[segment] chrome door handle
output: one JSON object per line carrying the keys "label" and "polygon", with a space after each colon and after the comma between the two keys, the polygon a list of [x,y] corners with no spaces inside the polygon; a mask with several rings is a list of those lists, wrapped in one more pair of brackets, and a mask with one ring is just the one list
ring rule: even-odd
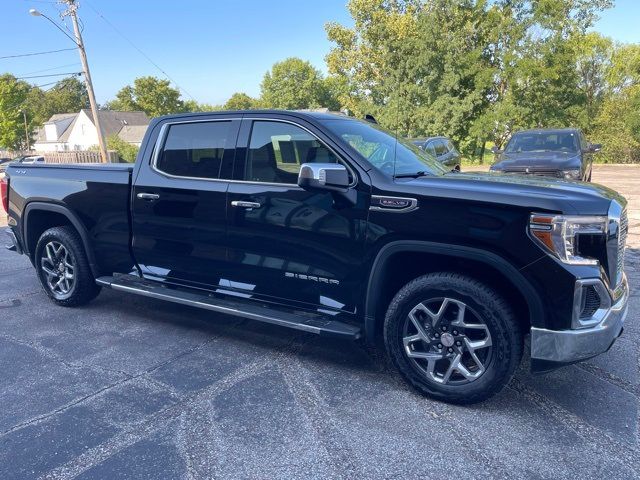
{"label": "chrome door handle", "polygon": [[138,193],[137,196],[138,199],[149,200],[156,200],[160,198],[160,195],[151,193]]}
{"label": "chrome door handle", "polygon": [[230,206],[237,207],[251,209],[256,208],[260,208],[261,204],[257,202],[243,201],[232,201]]}

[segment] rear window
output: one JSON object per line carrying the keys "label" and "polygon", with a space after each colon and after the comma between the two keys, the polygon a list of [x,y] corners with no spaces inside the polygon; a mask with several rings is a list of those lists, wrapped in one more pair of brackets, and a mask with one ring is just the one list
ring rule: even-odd
{"label": "rear window", "polygon": [[219,179],[225,150],[230,143],[230,138],[232,130],[232,121],[215,121],[213,122],[202,122],[170,125],[162,152],[156,163],[156,168],[165,173],[176,176],[209,179]]}
{"label": "rear window", "polygon": [[550,151],[567,152],[574,152],[578,151],[578,135],[574,132],[524,132],[515,134],[508,143],[505,149],[505,153],[536,152]]}

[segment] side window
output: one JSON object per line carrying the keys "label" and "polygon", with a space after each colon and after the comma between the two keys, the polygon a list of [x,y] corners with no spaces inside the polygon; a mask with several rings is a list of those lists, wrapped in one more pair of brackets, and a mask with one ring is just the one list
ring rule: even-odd
{"label": "side window", "polygon": [[581,131],[580,133],[580,147],[583,151],[588,149],[589,144],[588,143],[583,133]]}
{"label": "side window", "polygon": [[226,145],[233,143],[234,139],[230,138],[232,130],[232,121],[214,121],[210,122],[187,123],[171,125],[167,134],[162,152],[156,163],[156,168],[165,173],[177,176],[210,179],[219,179]]}
{"label": "side window", "polygon": [[430,154],[434,157],[436,156],[436,152],[435,148],[434,143],[433,141],[428,143],[425,149],[426,152]]}
{"label": "side window", "polygon": [[444,141],[442,140],[437,140],[433,143],[435,143],[435,147],[436,155],[439,157],[448,153],[448,150]]}
{"label": "side window", "polygon": [[255,121],[253,124],[244,175],[244,179],[250,181],[296,184],[300,167],[304,163],[337,163],[337,157],[315,137],[301,128],[288,123],[273,121]]}
{"label": "side window", "polygon": [[450,150],[450,152],[455,150],[455,147],[451,141],[447,139],[446,141],[446,145],[449,152]]}

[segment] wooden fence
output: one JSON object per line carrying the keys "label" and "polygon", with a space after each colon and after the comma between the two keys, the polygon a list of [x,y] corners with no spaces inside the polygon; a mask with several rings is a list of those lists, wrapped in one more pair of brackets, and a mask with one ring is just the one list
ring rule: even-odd
{"label": "wooden fence", "polygon": [[[14,158],[23,155],[43,156],[46,163],[55,163],[59,164],[63,163],[67,164],[71,163],[75,164],[80,163],[101,163],[101,156],[99,152],[95,151],[74,151],[52,152],[21,152],[1,151],[0,149],[0,158],[3,157]],[[109,162],[114,163],[121,162],[116,151],[107,151]]]}

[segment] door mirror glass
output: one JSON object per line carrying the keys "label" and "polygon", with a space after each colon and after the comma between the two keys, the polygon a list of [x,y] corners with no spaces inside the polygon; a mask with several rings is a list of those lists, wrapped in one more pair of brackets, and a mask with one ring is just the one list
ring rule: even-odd
{"label": "door mirror glass", "polygon": [[305,163],[301,165],[298,178],[298,185],[307,190],[323,190],[343,192],[347,190],[350,184],[349,173],[344,165],[335,163]]}

